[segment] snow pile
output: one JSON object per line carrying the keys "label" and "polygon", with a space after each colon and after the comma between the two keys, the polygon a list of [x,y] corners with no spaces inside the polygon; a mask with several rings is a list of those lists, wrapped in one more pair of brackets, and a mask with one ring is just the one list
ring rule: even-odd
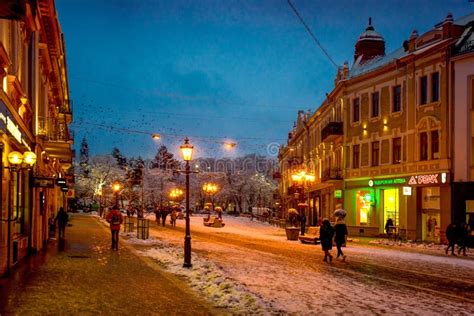
{"label": "snow pile", "polygon": [[141,239],[137,238],[137,233],[135,232],[124,232],[120,231],[120,236],[130,244],[139,245],[149,246],[157,244],[158,244],[162,243],[154,237],[153,236],[149,236],[149,238],[144,240],[145,239]]}
{"label": "snow pile", "polygon": [[396,241],[385,239],[376,239],[378,240],[373,240],[368,243],[371,244],[382,245],[391,246],[395,246],[407,248],[427,249],[436,250],[444,250],[446,246],[442,245],[433,243],[423,243],[411,241],[401,242],[403,241]]}
{"label": "snow pile", "polygon": [[[226,276],[222,268],[193,253],[192,258],[193,268],[187,269],[182,267],[183,259],[183,249],[175,247],[163,241],[152,239],[155,244],[153,248],[141,251],[136,251],[139,255],[151,257],[161,264],[161,266],[169,272],[189,280],[191,288],[200,294],[203,294],[219,308],[231,310],[235,313],[241,313],[251,311],[254,313],[264,313],[272,310],[259,298],[232,279]],[[134,241],[132,238],[126,242]]]}

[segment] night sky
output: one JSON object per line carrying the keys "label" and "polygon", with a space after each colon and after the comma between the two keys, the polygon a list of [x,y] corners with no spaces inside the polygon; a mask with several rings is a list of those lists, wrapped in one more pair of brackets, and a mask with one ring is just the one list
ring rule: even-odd
{"label": "night sky", "polygon": [[[127,155],[151,157],[161,142],[175,152],[185,135],[189,136],[200,157],[238,156],[254,152],[266,154],[268,144],[285,143],[298,109],[316,109],[333,86],[336,69],[312,40],[285,0],[273,1],[233,1],[73,0],[57,0],[56,4],[61,25],[66,40],[69,82],[74,114],[75,149],[79,148],[82,138],[86,136],[92,154],[110,153],[112,147],[117,147]],[[294,4],[333,59],[341,66],[346,59],[352,65],[355,41],[367,25],[368,17],[372,16],[374,28],[386,38],[386,54],[400,47],[415,27],[421,35],[443,19],[451,11],[456,19],[474,11],[474,3],[467,0],[451,1],[314,1],[292,0]],[[224,140],[236,141],[237,147],[229,153],[222,149]],[[161,141],[151,139],[151,133],[162,133]]]}

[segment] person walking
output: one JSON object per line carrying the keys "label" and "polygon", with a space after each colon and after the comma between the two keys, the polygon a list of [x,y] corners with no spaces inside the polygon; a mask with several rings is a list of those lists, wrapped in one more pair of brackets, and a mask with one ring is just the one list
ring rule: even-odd
{"label": "person walking", "polygon": [[445,251],[446,254],[448,254],[450,247],[451,249],[451,254],[455,256],[457,255],[454,252],[455,245],[458,240],[458,229],[456,223],[452,223],[448,225],[446,231],[446,237],[448,241],[448,246]]}
{"label": "person walking", "polygon": [[335,237],[334,239],[336,244],[337,250],[337,257],[335,258],[340,258],[338,257],[342,256],[342,261],[345,262],[346,256],[342,251],[341,247],[346,243],[346,238],[348,234],[348,232],[347,227],[342,218],[338,218],[338,219],[334,228],[335,232]]}
{"label": "person walking", "polygon": [[155,210],[155,220],[158,225],[160,224],[161,212],[161,208],[157,207]]}
{"label": "person walking", "polygon": [[56,216],[55,220],[58,224],[58,237],[59,239],[63,239],[65,236],[65,228],[69,217],[67,213],[64,209],[63,207],[60,207],[59,211]]}
{"label": "person walking", "polygon": [[460,227],[459,228],[459,239],[458,243],[459,247],[458,251],[458,255],[460,255],[461,251],[463,252],[463,256],[467,256],[466,252],[466,248],[468,244],[469,234],[469,225],[466,223],[462,223]]}
{"label": "person walking", "polygon": [[176,226],[177,214],[177,207],[173,207],[173,209],[170,215],[170,219],[172,227],[175,227]]}
{"label": "person walking", "polygon": [[393,225],[394,227],[393,220],[390,218],[388,218],[385,225],[385,230],[389,241],[393,233]]}
{"label": "person walking", "polygon": [[301,230],[301,234],[303,237],[305,233],[306,223],[306,219],[307,221],[306,216],[304,210],[302,210],[300,218],[300,226]]}
{"label": "person walking", "polygon": [[324,219],[322,223],[322,225],[320,229],[320,237],[322,249],[323,250],[325,255],[323,260],[324,262],[328,262],[328,257],[330,262],[332,262],[332,260],[333,256],[329,252],[332,248],[333,239],[334,233],[334,229],[331,225],[328,219]]}
{"label": "person walking", "polygon": [[168,210],[165,208],[164,208],[161,213],[162,222],[162,226],[165,227],[166,222],[166,218],[168,214]]}
{"label": "person walking", "polygon": [[112,241],[112,245],[111,248],[117,250],[118,250],[119,233],[121,225],[123,221],[123,217],[119,210],[119,208],[117,205],[113,205],[112,209],[108,214],[106,220],[110,225]]}

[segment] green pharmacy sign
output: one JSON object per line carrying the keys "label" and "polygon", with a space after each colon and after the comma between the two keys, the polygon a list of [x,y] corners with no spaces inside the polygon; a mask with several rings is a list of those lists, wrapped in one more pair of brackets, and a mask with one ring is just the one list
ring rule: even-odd
{"label": "green pharmacy sign", "polygon": [[335,190],[334,193],[334,197],[337,198],[342,198],[342,190]]}
{"label": "green pharmacy sign", "polygon": [[390,179],[385,179],[369,180],[368,185],[371,187],[375,186],[388,185],[396,185],[405,184],[406,182],[406,178],[388,178]]}

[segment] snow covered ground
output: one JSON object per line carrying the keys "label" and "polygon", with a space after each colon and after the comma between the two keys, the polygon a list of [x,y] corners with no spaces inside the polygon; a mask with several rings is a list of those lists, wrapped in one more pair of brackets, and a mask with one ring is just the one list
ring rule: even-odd
{"label": "snow covered ground", "polygon": [[408,314],[474,314],[474,262],[472,253],[466,258],[442,256],[442,250],[433,249],[440,254],[430,254],[367,246],[351,242],[343,251],[349,256],[346,264],[336,259],[330,264],[322,263],[322,252],[320,246],[302,244],[297,241],[287,241],[284,230],[259,222],[252,222],[247,218],[224,217],[226,226],[222,228],[204,227],[200,216],[192,216],[191,229],[193,256],[193,268],[189,270],[182,268],[184,236],[183,232],[184,220],[178,220],[177,228],[153,226],[150,233],[153,237],[146,241],[139,241],[129,235],[126,241],[137,246],[137,254],[154,258],[166,270],[189,280],[192,288],[218,306],[229,311],[241,313],[286,313],[307,314],[318,313],[334,315],[343,313],[362,314],[379,314],[383,313]]}

